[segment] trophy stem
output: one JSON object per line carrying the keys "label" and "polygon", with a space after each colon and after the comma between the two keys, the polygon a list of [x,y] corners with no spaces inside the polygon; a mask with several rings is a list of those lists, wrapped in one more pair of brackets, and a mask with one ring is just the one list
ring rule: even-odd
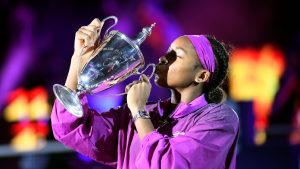
{"label": "trophy stem", "polygon": [[83,115],[83,110],[79,97],[78,97],[81,92],[82,91],[76,90],[76,92],[75,92],[65,86],[63,86],[59,84],[55,84],[53,87],[53,90],[56,97],[65,108],[72,114],[77,117],[82,117]]}

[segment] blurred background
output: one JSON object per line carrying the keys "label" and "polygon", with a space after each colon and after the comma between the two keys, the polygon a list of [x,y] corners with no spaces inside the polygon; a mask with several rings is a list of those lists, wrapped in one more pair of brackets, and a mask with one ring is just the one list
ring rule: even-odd
{"label": "blurred background", "polygon": [[[230,72],[224,88],[228,94],[227,104],[231,105],[238,114],[241,122],[241,131],[238,145],[237,164],[237,169],[300,169],[300,68],[300,19],[298,13],[297,1],[287,0],[187,0],[101,0],[79,1],[20,1],[0,0],[0,156],[0,168],[21,169],[79,169],[83,168],[104,169],[109,168],[69,149],[54,140],[49,118],[55,97],[52,91],[52,85],[56,83],[64,84],[66,78],[73,49],[74,34],[81,26],[89,24],[95,17],[102,19],[110,15],[116,15],[120,20],[115,28],[133,38],[144,27],[156,22],[156,26],[153,30],[152,35],[140,46],[147,63],[157,63],[159,57],[166,52],[171,42],[177,37],[184,34],[210,34],[233,48],[230,57]],[[133,76],[108,90],[92,96],[88,96],[89,106],[101,112],[123,104],[126,99],[122,96],[116,97],[100,97],[108,93],[121,93],[126,85],[139,76]],[[149,100],[167,99],[170,95],[168,90],[154,86]]]}

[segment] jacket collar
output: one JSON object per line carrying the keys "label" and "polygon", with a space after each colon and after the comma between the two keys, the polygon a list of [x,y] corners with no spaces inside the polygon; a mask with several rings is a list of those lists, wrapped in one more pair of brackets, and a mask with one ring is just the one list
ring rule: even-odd
{"label": "jacket collar", "polygon": [[[208,104],[204,96],[204,93],[189,103],[185,103],[183,102],[179,103],[173,112],[171,113],[170,118],[174,118],[175,119],[180,118],[194,112],[199,109]],[[164,112],[168,107],[171,103],[171,99],[170,98],[164,101],[159,100],[158,103],[158,110],[161,116],[165,113]]]}

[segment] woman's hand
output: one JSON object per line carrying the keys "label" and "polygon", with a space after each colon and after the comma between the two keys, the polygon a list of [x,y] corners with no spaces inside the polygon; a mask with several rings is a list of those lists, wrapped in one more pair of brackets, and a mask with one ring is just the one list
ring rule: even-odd
{"label": "woman's hand", "polygon": [[103,24],[98,18],[95,18],[90,24],[86,26],[83,26],[76,32],[75,36],[74,45],[74,57],[83,57],[83,58],[87,57],[89,58],[91,54],[98,46],[98,41]]}
{"label": "woman's hand", "polygon": [[[151,88],[152,87],[147,76],[143,75],[141,75],[139,81],[134,81],[130,84],[126,86],[125,92],[127,92],[127,103],[132,115],[133,118],[139,110],[145,110],[146,108],[146,103],[148,99],[150,94]],[[141,140],[148,134],[154,130],[154,127],[150,119],[148,119],[138,118],[135,122],[135,124],[139,137]]]}
{"label": "woman's hand", "polygon": [[76,33],[75,35],[74,46],[74,52],[71,61],[71,63],[67,79],[65,83],[65,85],[69,88],[73,90],[75,90],[77,86],[77,73],[82,69],[85,64],[89,59],[94,51],[99,46],[98,41],[101,30],[103,23],[97,18],[95,18],[90,24],[86,26],[82,26]]}
{"label": "woman's hand", "polygon": [[126,86],[125,91],[127,94],[127,103],[130,110],[133,116],[139,111],[137,110],[145,110],[146,103],[149,97],[150,93],[152,87],[147,76],[145,75],[141,75],[139,81],[134,81],[130,84]]}

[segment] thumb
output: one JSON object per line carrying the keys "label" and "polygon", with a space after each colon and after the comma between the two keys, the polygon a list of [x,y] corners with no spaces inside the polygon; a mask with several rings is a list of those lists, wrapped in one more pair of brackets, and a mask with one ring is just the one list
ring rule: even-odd
{"label": "thumb", "polygon": [[149,83],[149,79],[146,75],[142,74],[140,77],[140,80],[144,82]]}
{"label": "thumb", "polygon": [[88,25],[93,25],[97,27],[101,27],[103,23],[97,18],[96,18]]}

